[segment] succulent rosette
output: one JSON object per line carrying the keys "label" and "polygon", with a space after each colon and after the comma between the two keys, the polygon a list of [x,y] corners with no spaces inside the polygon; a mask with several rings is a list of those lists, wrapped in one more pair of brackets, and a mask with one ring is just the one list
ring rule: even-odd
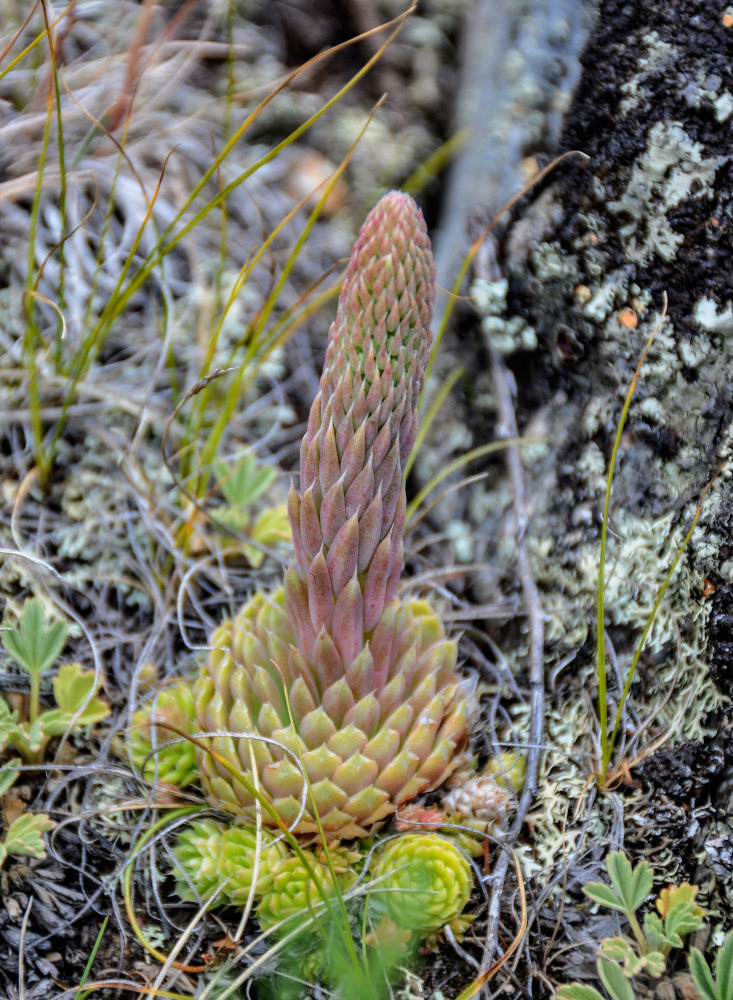
{"label": "succulent rosette", "polygon": [[[435,270],[423,216],[410,196],[392,191],[369,214],[355,243],[329,338],[324,369],[301,448],[299,489],[291,488],[289,509],[296,559],[286,574],[284,587],[271,595],[255,594],[233,622],[223,624],[212,637],[210,655],[194,688],[198,724],[206,733],[216,733],[196,755],[209,801],[236,815],[254,816],[258,794],[296,834],[317,832],[317,815],[327,833],[343,838],[362,837],[378,826],[401,804],[440,785],[458,766],[468,727],[466,700],[456,670],[456,649],[428,601],[395,598],[403,563],[402,535],[406,508],[403,473],[416,436],[418,401],[430,352]],[[263,822],[277,824],[271,810],[262,809]]]}
{"label": "succulent rosette", "polygon": [[128,740],[129,750],[134,768],[147,780],[182,788],[199,779],[194,744],[180,738],[179,733],[191,734],[196,727],[192,683],[187,680],[182,680],[161,689],[150,704],[144,706],[133,714]]}
{"label": "succulent rosette", "polygon": [[[179,871],[177,876],[176,891],[183,900],[196,901],[197,896],[202,899],[209,898],[225,878],[220,865],[222,825],[211,819],[204,819],[189,824],[178,836],[173,852]],[[214,905],[222,905],[226,901],[220,894]]]}
{"label": "succulent rosette", "polygon": [[280,860],[272,870],[270,887],[263,896],[257,910],[258,920],[263,930],[267,930],[295,915],[312,912],[324,903],[324,897],[329,898],[337,892],[338,887],[332,877],[329,867],[320,861],[312,851],[303,852],[309,862],[307,867],[297,855],[290,855]]}
{"label": "succulent rosette", "polygon": [[388,842],[377,856],[373,871],[376,883],[374,891],[383,902],[390,917],[398,927],[423,932],[435,931],[456,921],[469,901],[473,883],[471,867],[463,853],[452,841],[437,833],[416,833],[401,835]]}
{"label": "succulent rosette", "polygon": [[[224,886],[213,905],[231,904],[244,907],[251,895],[256,900],[271,889],[274,869],[288,854],[287,847],[264,829],[258,834],[255,825],[238,825],[226,826],[209,818],[191,823],[179,836],[172,852],[180,869],[177,884],[177,893],[184,899],[194,899],[196,893],[202,899],[210,896],[219,885]],[[253,879],[256,887],[252,892]]]}

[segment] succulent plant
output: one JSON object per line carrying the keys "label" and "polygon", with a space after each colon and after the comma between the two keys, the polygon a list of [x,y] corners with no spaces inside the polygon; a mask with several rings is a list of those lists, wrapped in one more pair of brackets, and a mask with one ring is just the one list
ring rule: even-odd
{"label": "succulent plant", "polygon": [[177,883],[177,892],[184,899],[193,900],[192,886],[200,898],[208,898],[218,885],[224,884],[224,888],[214,902],[215,906],[227,904],[244,907],[250,897],[253,877],[257,875],[253,897],[258,899],[271,889],[274,871],[280,861],[288,856],[288,850],[282,841],[274,840],[271,834],[264,830],[259,831],[260,848],[258,857],[258,834],[255,825],[223,825],[211,819],[203,819],[190,824],[178,837],[173,853],[181,870]]}
{"label": "succulent plant", "polygon": [[[299,489],[290,490],[289,509],[296,559],[287,572],[283,588],[268,596],[256,593],[233,622],[225,622],[211,639],[212,652],[194,688],[198,721],[203,730],[227,734],[210,738],[210,753],[199,749],[198,760],[206,793],[215,805],[237,815],[254,816],[256,786],[296,834],[317,831],[316,813],[327,833],[343,838],[363,836],[383,822],[398,805],[440,785],[460,763],[460,751],[467,738],[467,703],[455,669],[456,649],[428,601],[395,598],[403,561],[402,536],[405,514],[404,467],[415,440],[418,402],[430,350],[434,271],[424,218],[410,196],[392,191],[369,214],[355,243],[329,338],[324,369],[301,448]],[[274,822],[266,809],[262,819]]]}
{"label": "succulent plant", "polygon": [[496,757],[490,759],[484,770],[484,774],[495,777],[497,784],[506,786],[508,791],[518,794],[521,790],[524,782],[526,770],[526,759],[525,755],[515,750],[504,750]]}
{"label": "succulent plant", "polygon": [[[148,780],[181,788],[199,779],[194,743],[179,739],[177,732],[167,727],[172,726],[180,732],[191,734],[195,729],[195,715],[192,683],[182,680],[161,689],[152,702],[134,713],[128,739],[128,744],[133,765],[140,774]],[[151,730],[155,729],[155,747]],[[171,739],[178,741],[166,746]]]}
{"label": "succulent plant", "polygon": [[[222,826],[212,819],[204,819],[189,824],[178,836],[173,852],[176,861],[181,870],[177,878],[176,891],[183,900],[196,901],[197,896],[203,899],[208,898],[224,880],[225,876],[221,870],[220,863]],[[226,900],[220,895],[213,905],[222,905]]]}
{"label": "succulent plant", "polygon": [[254,897],[259,898],[272,888],[273,874],[281,860],[288,856],[288,849],[282,840],[273,840],[272,835],[265,830],[260,830],[260,849],[258,858],[257,851],[258,834],[256,826],[249,825],[231,826],[223,831],[221,845],[222,870],[225,876],[231,876],[225,890],[228,901],[235,905],[244,906],[249,898],[253,877],[256,872],[256,884]]}
{"label": "succulent plant", "polygon": [[258,920],[263,930],[267,930],[284,920],[299,914],[305,914],[321,906],[324,901],[323,896],[333,896],[338,888],[333,879],[329,867],[324,863],[310,850],[305,852],[311,871],[305,866],[300,858],[292,854],[282,859],[273,867],[269,889],[263,895],[257,911]]}
{"label": "succulent plant", "polygon": [[379,881],[375,891],[383,902],[391,919],[401,928],[423,932],[435,931],[458,920],[470,897],[473,881],[470,865],[462,852],[452,841],[437,833],[416,833],[401,835],[388,842],[376,858],[373,874]]}
{"label": "succulent plant", "polygon": [[474,821],[488,825],[501,826],[516,804],[513,794],[504,782],[499,783],[491,774],[482,774],[470,779],[444,796],[441,803],[446,812],[457,814],[465,820]]}

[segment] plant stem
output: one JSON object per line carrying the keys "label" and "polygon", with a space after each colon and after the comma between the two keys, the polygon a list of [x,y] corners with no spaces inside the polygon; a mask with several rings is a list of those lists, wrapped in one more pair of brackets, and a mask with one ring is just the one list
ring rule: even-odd
{"label": "plant stem", "polygon": [[35,722],[39,714],[40,704],[40,671],[35,668],[30,671],[31,684],[30,697],[29,720],[31,725]]}
{"label": "plant stem", "polygon": [[649,945],[634,911],[630,910],[625,912],[635,938],[639,946],[641,954],[646,955],[649,951]]}

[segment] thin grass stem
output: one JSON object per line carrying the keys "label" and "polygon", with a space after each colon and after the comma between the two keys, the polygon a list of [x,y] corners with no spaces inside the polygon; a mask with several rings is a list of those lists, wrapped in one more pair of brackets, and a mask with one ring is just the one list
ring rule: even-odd
{"label": "thin grass stem", "polygon": [[[653,342],[665,318],[667,302],[665,293],[662,313],[645,344],[627,392],[616,432],[607,475],[601,530],[596,601],[597,666],[601,755],[601,762],[599,778],[601,784],[605,781],[610,760],[611,748],[608,737],[607,679],[605,642],[605,570],[607,550],[607,540],[611,492],[617,457],[626,420],[642,367]],[[625,695],[619,704],[619,713],[625,700]]]}

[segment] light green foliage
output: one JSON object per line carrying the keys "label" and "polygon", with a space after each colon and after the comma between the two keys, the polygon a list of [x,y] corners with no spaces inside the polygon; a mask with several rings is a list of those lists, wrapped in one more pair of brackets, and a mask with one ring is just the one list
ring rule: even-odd
{"label": "light green foliage", "polygon": [[26,813],[13,820],[0,843],[0,868],[9,855],[22,855],[34,858],[45,858],[45,847],[41,835],[55,826],[55,822],[45,814],[34,814]]}
{"label": "light green foliage", "polygon": [[[128,739],[129,752],[134,766],[141,775],[148,780],[176,787],[183,788],[197,780],[198,773],[193,742],[183,739],[180,734],[192,734],[196,729],[192,685],[190,681],[181,680],[159,691],[152,702],[134,713]],[[153,729],[155,734],[155,744],[153,744]]]}
{"label": "light green foliage", "polygon": [[715,962],[715,973],[712,973],[708,964],[701,952],[697,949],[692,949],[689,962],[690,973],[702,1000],[733,1000],[733,931],[729,931],[726,935],[722,946],[719,948]]}
{"label": "light green foliage", "polygon": [[[64,730],[70,718],[74,716],[74,726],[79,727],[96,723],[109,715],[109,708],[102,700],[94,697],[100,685],[94,671],[84,671],[79,663],[62,664],[53,680],[54,696],[59,709],[57,714],[59,721],[64,717]],[[52,713],[43,713],[47,717]]]}
{"label": "light green foliage", "polygon": [[264,894],[257,911],[258,920],[264,930],[272,928],[283,921],[288,921],[283,931],[292,930],[294,925],[290,919],[299,916],[306,919],[316,911],[320,911],[330,898],[335,898],[352,880],[348,854],[335,850],[330,852],[330,860],[323,852],[301,851],[299,856],[289,854],[277,862],[272,868],[270,885]]}
{"label": "light green foliage", "polygon": [[[232,464],[222,461],[217,462],[214,467],[218,485],[227,503],[216,509],[215,516],[218,521],[237,532],[245,534],[261,545],[269,546],[290,542],[292,538],[286,504],[282,503],[256,513],[253,506],[267,494],[277,477],[275,469],[270,466],[259,466],[252,452],[247,452]],[[250,565],[256,568],[263,562],[264,554],[258,546],[244,543],[243,550]]]}
{"label": "light green foliage", "polygon": [[[177,886],[178,895],[187,900],[208,899],[221,885],[221,891],[212,902],[213,906],[226,905],[245,906],[250,895],[256,901],[272,889],[274,873],[280,861],[288,856],[287,847],[263,829],[259,835],[254,825],[224,825],[211,819],[203,819],[190,824],[178,837],[173,853],[180,870]],[[252,892],[253,879],[256,886]]]}
{"label": "light green foliage", "polygon": [[[9,748],[15,750],[27,763],[40,761],[50,740],[71,730],[96,723],[110,714],[108,706],[95,696],[100,682],[94,671],[85,671],[79,663],[61,665],[53,680],[53,690],[56,707],[40,712],[40,685],[42,672],[50,667],[60,654],[65,644],[67,629],[66,622],[57,621],[46,627],[44,623],[42,602],[34,599],[25,603],[18,628],[10,629],[2,635],[3,646],[23,670],[31,675],[29,719],[20,719],[18,709],[11,710],[6,700],[0,697],[0,753]],[[12,760],[10,768],[4,766],[0,782],[0,792],[6,791],[14,779]]]}
{"label": "light green foliage", "polygon": [[413,931],[434,931],[451,924],[459,917],[469,900],[473,883],[471,868],[463,852],[450,840],[436,833],[415,833],[402,836],[390,841],[378,856],[374,871],[377,884],[374,890],[375,898],[383,904],[391,918],[399,927]]}
{"label": "light green foliage", "polygon": [[515,750],[510,751],[503,751],[489,761],[483,773],[494,778],[499,785],[503,785],[510,792],[519,793],[522,788],[526,771],[526,756]]}
{"label": "light green foliage", "polygon": [[60,654],[66,641],[67,627],[65,622],[58,620],[46,628],[43,618],[43,606],[41,600],[33,599],[25,602],[19,628],[9,629],[2,637],[3,645],[12,658],[31,675],[40,674],[52,664]]}
{"label": "light green foliage", "polygon": [[[607,938],[601,942],[597,965],[599,978],[612,1000],[633,1000],[635,995],[632,983],[633,977],[643,972],[654,979],[663,975],[670,950],[683,947],[683,937],[702,927],[704,912],[695,902],[697,887],[687,883],[663,889],[654,903],[658,913],[646,912],[641,921],[637,912],[649,896],[653,880],[652,870],[645,860],[633,867],[622,852],[612,852],[607,859],[607,868],[612,885],[599,882],[590,883],[582,890],[595,903],[621,913],[626,917],[634,937],[633,942],[624,937]],[[603,1000],[603,995],[593,987],[575,983],[558,988],[557,1000]]]}

